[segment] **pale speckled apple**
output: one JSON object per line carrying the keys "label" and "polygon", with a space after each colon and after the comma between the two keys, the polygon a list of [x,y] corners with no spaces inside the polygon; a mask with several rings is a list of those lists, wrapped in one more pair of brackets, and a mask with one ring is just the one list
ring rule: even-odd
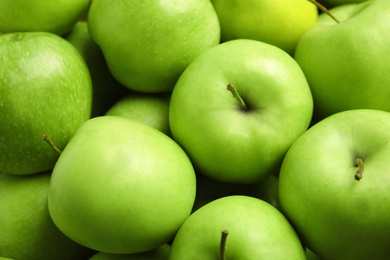
{"label": "pale speckled apple", "polygon": [[180,228],[173,241],[169,258],[171,260],[180,260],[184,259],[189,260],[206,260],[225,259],[220,257],[220,244],[222,231],[227,230],[228,232],[225,251],[226,259],[256,259],[278,260],[282,259],[297,260],[302,260],[306,259],[304,249],[298,236],[294,229],[284,215],[274,207],[262,200],[248,196],[236,195],[220,198],[212,201],[200,208],[191,215],[187,219]]}
{"label": "pale speckled apple", "polygon": [[170,0],[131,1],[125,0],[94,0],[89,11],[88,21],[91,37],[101,48],[107,61],[108,66],[115,78],[130,89],[142,92],[167,92],[172,90],[177,79],[188,64],[201,53],[220,42],[220,28],[217,16],[209,0],[188,0],[184,1]]}
{"label": "pale speckled apple", "polygon": [[54,1],[38,0],[2,0],[0,3],[0,33],[31,31],[42,31],[54,33],[59,35],[63,35],[70,30],[80,17],[87,9],[91,0],[58,0]]}
{"label": "pale speckled apple", "polygon": [[195,199],[196,179],[193,167],[188,157],[178,144],[158,130],[138,121],[116,116],[102,116],[93,118],[83,124],[63,151],[53,170],[48,197],[49,212],[54,222],[61,231],[75,241],[87,247],[107,253],[122,254],[138,253],[156,248],[171,240],[183,222],[190,214]]}
{"label": "pale speckled apple", "polygon": [[257,40],[272,44],[284,50],[290,54],[293,54],[297,43],[303,33],[316,23],[318,12],[317,7],[313,4],[306,0],[211,0],[213,5],[219,18],[221,29],[221,40],[225,41],[244,38]]}
{"label": "pale speckled apple", "polygon": [[[214,47],[197,58],[188,66],[179,79],[171,95],[169,118],[171,131],[174,140],[179,143],[188,154],[197,170],[213,179],[233,183],[255,183],[278,170],[284,155],[292,143],[306,130],[310,123],[312,115],[313,103],[309,87],[303,72],[291,56],[275,46],[254,40],[239,39],[226,42]],[[232,84],[247,105],[247,109],[242,109],[237,100],[227,89],[228,84]]]}
{"label": "pale speckled apple", "polygon": [[[390,113],[385,111],[364,109],[357,109],[337,113],[315,124],[294,143],[286,155],[281,168],[279,179],[279,198],[282,211],[291,222],[307,247],[322,259],[346,260],[387,259],[390,255],[389,241],[390,237],[390,172],[389,168],[390,148]],[[356,172],[364,168],[360,181],[355,179]],[[363,162],[363,167],[357,166],[356,162],[359,157]]]}
{"label": "pale speckled apple", "polygon": [[0,106],[0,173],[19,174],[29,174],[51,170],[59,156],[41,139],[44,132],[55,142],[59,149],[63,149],[78,127],[84,122],[90,118],[92,98],[92,85],[90,75],[84,60],[76,49],[68,42],[55,34],[44,32],[22,32],[4,34],[0,36],[0,91],[1,95]]}

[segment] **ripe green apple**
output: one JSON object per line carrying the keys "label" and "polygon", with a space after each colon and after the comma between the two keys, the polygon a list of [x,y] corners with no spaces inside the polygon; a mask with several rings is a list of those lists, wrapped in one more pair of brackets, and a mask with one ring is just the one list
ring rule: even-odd
{"label": "ripe green apple", "polygon": [[313,94],[315,117],[320,120],[332,114],[346,110],[362,108],[390,111],[390,89],[387,85],[390,81],[390,64],[384,57],[390,56],[390,32],[389,28],[390,18],[390,1],[377,0],[356,4],[343,5],[330,9],[331,13],[341,22],[337,23],[325,13],[320,15],[317,24],[308,30],[301,38],[296,49],[295,58],[300,65],[307,78]]}
{"label": "ripe green apple", "polygon": [[305,252],[298,236],[288,221],[281,212],[266,202],[249,196],[235,195],[217,199],[205,205],[190,215],[180,228],[175,237],[172,244],[169,260],[196,260],[200,259],[205,260],[225,259],[220,256],[221,232],[227,229],[228,233],[226,241],[225,255],[227,259],[305,259]]}
{"label": "ripe green apple", "polygon": [[19,174],[29,174],[51,170],[59,156],[42,140],[42,133],[47,133],[60,149],[63,149],[77,128],[90,117],[92,91],[90,74],[84,60],[75,48],[68,42],[59,36],[46,32],[21,32],[0,35],[0,87],[1,98],[0,103],[0,173]]}
{"label": "ripe green apple", "polygon": [[83,13],[89,6],[91,0],[59,0],[55,1],[35,0],[2,0],[0,3],[0,32],[3,33],[29,31],[43,31],[61,35],[66,34],[77,21]]}
{"label": "ripe green apple", "polygon": [[43,173],[25,176],[20,176],[8,174],[0,174],[0,252],[0,256],[6,257],[12,259],[65,259],[84,259],[96,253],[92,250],[84,247],[71,240],[62,233],[54,224],[49,215],[47,203],[47,197],[50,179],[51,175],[50,172]]}
{"label": "ripe green apple", "polygon": [[86,21],[78,21],[65,36],[66,40],[73,44],[85,60],[91,75],[93,90],[92,111],[91,116],[94,117],[103,115],[107,110],[128,92],[128,89],[123,86],[117,81],[114,78],[108,68],[103,55],[98,45],[94,42],[92,40],[89,34],[88,25]]}
{"label": "ripe green apple", "polygon": [[139,253],[129,254],[112,254],[103,252],[99,252],[92,256],[89,260],[168,260],[168,259],[170,252],[171,247],[169,244],[165,244],[161,246],[156,248],[149,251]]}
{"label": "ripe green apple", "polygon": [[337,113],[315,124],[294,143],[286,155],[281,168],[279,179],[279,195],[282,211],[291,222],[307,247],[322,259],[386,259],[390,254],[389,242],[390,236],[390,173],[388,165],[390,154],[390,112],[365,109],[357,109]]}
{"label": "ripe green apple", "polygon": [[171,240],[180,226],[190,214],[195,199],[196,181],[194,170],[188,157],[178,144],[165,134],[141,122],[117,116],[102,116],[90,119],[81,126],[61,154],[53,170],[48,197],[49,212],[54,222],[62,232],[78,243],[98,251],[116,254],[126,254],[142,252],[156,248]]}
{"label": "ripe green apple", "polygon": [[170,137],[169,118],[169,108],[170,94],[164,93],[149,93],[131,92],[122,98],[113,105],[104,115],[119,116],[132,119],[137,120],[157,129],[166,134]]}
{"label": "ripe green apple", "polygon": [[211,0],[219,19],[221,28],[221,40],[226,41],[243,38],[257,40],[272,44],[284,50],[292,55],[298,41],[305,31],[315,24],[318,15],[318,11],[316,6],[306,0],[263,0],[259,1],[247,0]]}
{"label": "ripe green apple", "polygon": [[177,79],[188,64],[201,53],[220,42],[220,28],[215,10],[209,0],[191,0],[181,1],[171,0],[137,1],[119,0],[115,1],[105,0],[94,0],[91,5],[88,17],[88,23],[92,39],[101,47],[109,68],[116,79],[130,89],[142,92],[164,92],[171,91]]}
{"label": "ripe green apple", "polygon": [[244,39],[239,39],[226,42],[212,48],[194,60],[182,74],[174,88],[171,96],[169,117],[171,130],[174,140],[180,144],[188,154],[197,170],[213,179],[233,183],[254,183],[260,181],[280,167],[283,156],[290,146],[307,128],[311,121],[313,102],[309,87],[303,72],[293,58],[279,48],[259,41]]}

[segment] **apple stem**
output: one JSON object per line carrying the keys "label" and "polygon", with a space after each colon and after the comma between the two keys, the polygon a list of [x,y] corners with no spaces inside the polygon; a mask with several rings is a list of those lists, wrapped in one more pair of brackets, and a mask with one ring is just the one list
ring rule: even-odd
{"label": "apple stem", "polygon": [[55,145],[49,136],[45,133],[43,133],[42,139],[47,142],[52,149],[59,155],[61,155],[62,151]]}
{"label": "apple stem", "polygon": [[227,86],[227,90],[231,92],[234,98],[236,98],[239,103],[240,106],[243,111],[246,111],[247,109],[247,107],[245,103],[239,94],[236,88],[230,83]]}
{"label": "apple stem", "polygon": [[220,260],[226,260],[226,242],[228,234],[228,231],[227,230],[223,230],[222,233],[220,245]]}
{"label": "apple stem", "polygon": [[324,6],[315,0],[309,0],[309,1],[317,6],[320,10],[328,15],[335,21],[338,23],[340,23],[338,19]]}
{"label": "apple stem", "polygon": [[364,164],[362,159],[361,158],[357,158],[355,162],[358,167],[358,169],[355,174],[355,179],[359,181],[360,180],[361,180],[363,176],[362,177],[364,170]]}

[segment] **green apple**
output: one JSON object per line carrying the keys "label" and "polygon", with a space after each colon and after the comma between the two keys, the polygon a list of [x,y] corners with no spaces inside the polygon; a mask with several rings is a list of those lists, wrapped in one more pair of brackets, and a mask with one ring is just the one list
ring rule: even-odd
{"label": "green apple", "polygon": [[390,80],[390,65],[385,58],[390,55],[390,32],[389,28],[390,18],[390,1],[377,0],[356,4],[352,4],[336,7],[329,10],[341,23],[336,23],[331,17],[324,13],[319,18],[317,24],[308,30],[301,38],[296,49],[295,58],[304,72],[311,88],[314,100],[314,110],[317,121],[335,113],[347,110],[363,108],[390,111],[390,89],[387,84]]}
{"label": "green apple", "polygon": [[170,94],[164,93],[146,93],[132,92],[127,95],[115,103],[104,115],[119,116],[132,119],[137,120],[157,129],[166,134],[170,137],[169,116],[169,108]]}
{"label": "green apple", "polygon": [[182,146],[187,153],[198,171],[216,180],[234,183],[254,183],[260,181],[280,167],[283,156],[290,146],[307,128],[311,121],[313,102],[309,87],[303,72],[293,58],[281,49],[269,44],[249,39],[239,39],[226,42],[212,48],[197,58],[188,66],[179,79],[171,95],[169,116],[171,132],[174,140]]}
{"label": "green apple", "polygon": [[19,174],[29,174],[51,170],[59,156],[41,139],[44,132],[57,144],[60,149],[64,148],[68,141],[79,126],[90,117],[92,93],[91,78],[85,62],[74,46],[59,36],[46,32],[21,32],[0,35],[0,88],[1,97],[0,104],[0,173]]}
{"label": "green apple", "polygon": [[[226,259],[219,256],[224,254],[227,259],[266,259],[270,260],[275,259],[305,259],[305,252],[298,236],[288,221],[281,212],[269,204],[259,199],[248,196],[237,195],[233,196],[227,196],[213,201],[205,205],[190,215],[180,228],[175,237],[172,244],[169,260],[196,260],[200,259],[205,260]],[[221,246],[221,234],[225,229],[228,233],[226,240],[226,244]],[[220,247],[224,248],[223,252],[220,253]]]}
{"label": "green apple", "polygon": [[48,195],[49,212],[54,222],[62,232],[75,241],[87,247],[107,253],[120,254],[138,253],[156,248],[171,240],[180,226],[190,214],[194,202],[196,189],[196,180],[193,167],[188,157],[181,147],[165,134],[141,122],[117,116],[103,116],[93,118],[83,124],[65,148],[54,167]]}
{"label": "green apple", "polygon": [[171,0],[137,1],[119,0],[115,1],[105,0],[94,0],[91,5],[88,17],[88,23],[92,39],[101,47],[110,70],[116,79],[130,89],[142,92],[164,92],[171,91],[177,79],[188,64],[197,56],[220,42],[220,28],[215,10],[209,0],[191,0],[181,1]]}
{"label": "green apple", "polygon": [[71,29],[83,13],[89,6],[91,0],[59,0],[55,1],[35,0],[2,0],[0,3],[0,32],[3,33],[27,31],[39,31],[50,32],[55,34],[62,35]]}
{"label": "green apple", "polygon": [[45,259],[84,259],[96,253],[92,250],[84,247],[71,240],[62,233],[54,224],[49,215],[47,203],[47,199],[49,184],[51,176],[49,171],[44,173],[25,176],[20,176],[8,174],[0,174],[0,242],[0,256],[6,257],[12,259],[30,259],[34,260]]}
{"label": "green apple", "polygon": [[121,98],[128,93],[128,89],[123,86],[117,81],[114,78],[108,68],[103,55],[98,45],[94,42],[92,40],[89,34],[88,25],[86,21],[78,21],[72,29],[65,35],[65,39],[74,45],[86,62],[92,78],[93,94],[92,111],[91,116],[94,117],[103,115],[107,110]]}
{"label": "green apple", "polygon": [[171,247],[169,244],[165,244],[161,246],[156,248],[149,251],[139,253],[129,254],[113,254],[101,252],[99,252],[92,256],[89,260],[168,260],[168,259],[170,252]]}
{"label": "green apple", "polygon": [[303,33],[315,24],[318,15],[318,11],[316,6],[306,0],[263,0],[259,1],[247,0],[211,0],[214,7],[219,18],[221,29],[221,40],[226,41],[243,38],[257,40],[272,44],[284,50],[292,55],[293,54],[297,43]]}
{"label": "green apple", "polygon": [[279,197],[282,210],[296,229],[307,247],[322,259],[354,259],[386,259],[390,254],[389,242],[390,236],[390,174],[388,165],[390,154],[390,112],[365,109],[357,109],[337,113],[315,124],[294,143],[286,155],[281,168],[279,179]]}
{"label": "green apple", "polygon": [[364,2],[369,0],[319,0],[318,2],[325,6],[326,7],[333,7],[342,5],[355,3],[359,3]]}

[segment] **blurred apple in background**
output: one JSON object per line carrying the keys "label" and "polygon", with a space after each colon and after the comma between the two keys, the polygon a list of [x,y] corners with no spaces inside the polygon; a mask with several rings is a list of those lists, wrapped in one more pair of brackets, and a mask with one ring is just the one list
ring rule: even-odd
{"label": "blurred apple in background", "polygon": [[44,132],[55,142],[59,149],[63,149],[76,130],[82,123],[90,118],[91,112],[92,93],[91,78],[85,62],[78,51],[68,42],[55,34],[44,32],[21,32],[0,35],[0,91],[1,95],[0,108],[0,173],[21,174],[29,174],[51,170],[59,156],[41,139]]}
{"label": "blurred apple in background", "polygon": [[[270,260],[289,259],[305,259],[305,252],[298,236],[288,221],[281,212],[269,204],[259,199],[247,196],[236,195],[224,197],[213,201],[200,208],[191,215],[187,219],[180,228],[173,241],[169,260],[180,260],[185,259],[189,260],[242,259],[266,259]],[[224,230],[228,231],[224,253],[226,258],[223,258],[220,251],[221,235]]]}
{"label": "blurred apple in background", "polygon": [[214,47],[201,55],[190,64],[180,77],[171,95],[169,118],[172,135],[175,141],[182,146],[189,156],[197,171],[213,179],[231,183],[255,183],[260,181],[270,174],[279,169],[283,157],[290,146],[307,128],[311,122],[313,103],[309,86],[301,69],[292,57],[285,52],[275,46],[254,40],[239,39],[226,42]]}
{"label": "blurred apple in background", "polygon": [[285,156],[279,176],[279,195],[282,211],[295,228],[305,245],[322,259],[346,260],[387,259],[390,255],[389,241],[390,237],[390,171],[388,166],[390,155],[390,113],[385,111],[362,109],[357,109],[337,113],[315,124],[294,143]]}
{"label": "blurred apple in background", "polygon": [[117,80],[130,89],[142,92],[167,92],[172,90],[177,79],[188,64],[201,53],[220,42],[220,28],[217,16],[209,0],[194,0],[178,1],[174,0],[158,1],[137,1],[119,0],[115,1],[105,0],[94,0],[91,5],[88,16],[88,23],[92,39],[100,46],[106,59],[109,69]]}
{"label": "blurred apple in background", "polygon": [[64,260],[68,259],[83,260],[94,254],[95,252],[76,243],[64,235],[54,224],[48,212],[47,200],[49,184],[51,175],[49,171],[44,173],[25,176],[20,176],[5,174],[0,174],[0,256],[7,257],[13,259],[29,259],[33,260],[52,259]]}
{"label": "blurred apple in background", "polygon": [[5,33],[14,32],[37,31],[41,31],[50,32],[55,34],[62,35],[69,31],[76,22],[89,7],[91,0],[59,0],[55,1],[35,0],[2,0],[0,3],[0,32]]}
{"label": "blurred apple in background", "polygon": [[318,15],[318,11],[316,6],[306,0],[259,0],[255,1],[251,0],[211,0],[219,18],[221,29],[221,41],[226,41],[243,38],[256,40],[268,43],[276,46],[293,55],[297,42],[305,31],[315,24]]}
{"label": "blurred apple in background", "polygon": [[85,60],[91,75],[93,89],[92,112],[91,116],[94,117],[103,115],[111,106],[121,98],[128,93],[128,89],[115,80],[108,68],[103,55],[98,45],[94,42],[92,40],[89,34],[88,25],[86,21],[78,21],[72,29],[65,35],[65,39],[75,46]]}
{"label": "blurred apple in background", "polygon": [[113,105],[104,115],[119,116],[136,120],[144,123],[150,126],[159,130],[169,136],[171,135],[170,131],[169,122],[169,113],[170,93],[143,93],[131,92],[122,98]]}
{"label": "blurred apple in background", "polygon": [[390,64],[386,58],[390,56],[390,1],[384,0],[377,0],[354,4],[344,5],[333,8],[329,11],[341,22],[338,23],[325,13],[321,14],[317,23],[302,36],[296,49],[295,58],[304,72],[310,85],[314,100],[315,119],[318,121],[332,114],[346,110],[361,108],[390,111],[390,90],[389,86],[390,80]]}
{"label": "blurred apple in background", "polygon": [[170,241],[186,218],[190,215],[195,198],[196,180],[194,169],[188,157],[181,147],[165,134],[141,122],[117,116],[102,116],[91,119],[83,124],[63,151],[53,170],[48,196],[49,212],[54,222],[61,231],[75,241],[83,245],[102,252],[118,254],[138,253],[153,249]]}
{"label": "blurred apple in background", "polygon": [[319,2],[324,5],[324,6],[329,8],[332,7],[343,5],[345,4],[358,3],[365,2],[369,0],[320,0],[317,2]]}

